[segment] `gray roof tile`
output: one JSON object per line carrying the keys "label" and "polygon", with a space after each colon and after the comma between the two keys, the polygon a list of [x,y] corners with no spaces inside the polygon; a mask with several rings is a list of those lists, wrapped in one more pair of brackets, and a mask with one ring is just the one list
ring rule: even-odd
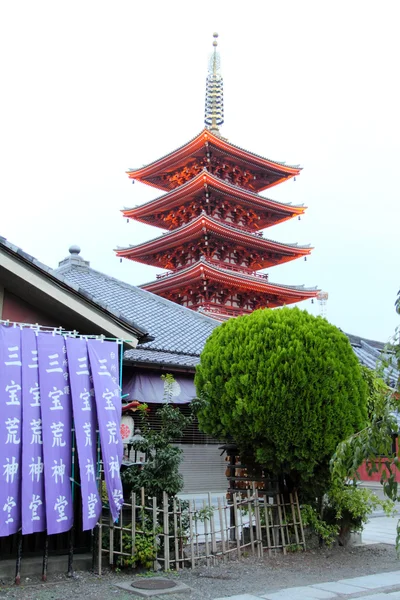
{"label": "gray roof tile", "polygon": [[145,348],[170,353],[185,354],[189,356],[199,356],[209,335],[219,323],[211,318],[181,306],[135,286],[126,283],[90,268],[71,265],[70,267],[62,266],[62,277],[67,283],[77,285],[91,295],[95,302],[106,304],[109,309],[116,310],[127,318],[135,321],[139,326],[144,328],[155,339],[142,345],[141,348]]}

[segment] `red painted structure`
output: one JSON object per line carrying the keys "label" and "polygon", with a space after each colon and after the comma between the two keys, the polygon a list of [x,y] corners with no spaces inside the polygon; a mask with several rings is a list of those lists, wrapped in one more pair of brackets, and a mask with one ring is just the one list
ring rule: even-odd
{"label": "red painted structure", "polygon": [[168,232],[148,242],[115,250],[118,256],[170,270],[141,287],[194,310],[200,310],[222,319],[248,313],[259,308],[276,307],[316,297],[319,290],[271,283],[268,276],[257,271],[311,254],[312,247],[280,243],[264,238],[261,230],[305,213],[305,207],[286,204],[263,197],[259,193],[298,175],[301,169],[261,157],[232,144],[219,134],[218,125],[223,122],[222,79],[217,73],[216,42],[214,42],[214,56],[207,85],[205,129],[185,145],[148,165],[128,172],[129,178],[142,182],[167,193],[143,205],[122,211],[125,217],[163,228]]}

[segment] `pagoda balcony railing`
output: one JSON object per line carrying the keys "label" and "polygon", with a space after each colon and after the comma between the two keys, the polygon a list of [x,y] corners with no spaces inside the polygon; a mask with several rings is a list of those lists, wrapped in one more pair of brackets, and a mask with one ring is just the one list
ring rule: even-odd
{"label": "pagoda balcony railing", "polygon": [[[263,274],[253,270],[241,266],[235,265],[221,261],[211,260],[212,261],[207,261],[210,265],[235,272],[256,277],[265,280],[263,281],[268,281],[268,274]],[[173,271],[169,271],[166,273],[156,275],[156,279],[161,279],[172,275],[178,271],[188,267],[191,265],[184,265],[180,267]]]}

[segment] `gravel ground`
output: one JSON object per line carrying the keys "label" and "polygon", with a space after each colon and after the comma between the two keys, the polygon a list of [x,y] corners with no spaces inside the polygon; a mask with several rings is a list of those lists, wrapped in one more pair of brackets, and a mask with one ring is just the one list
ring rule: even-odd
{"label": "gravel ground", "polygon": [[[187,569],[177,574],[172,572],[166,576],[172,579],[178,579],[189,586],[193,591],[189,594],[185,594],[162,596],[163,600],[201,600],[211,600],[215,598],[243,593],[251,593],[260,594],[272,590],[293,586],[307,585],[319,582],[330,581],[367,574],[400,570],[400,563],[393,546],[378,544],[348,548],[337,547],[330,550],[321,550],[275,556],[271,558],[266,557],[262,560],[248,557],[241,560],[222,563],[215,567],[200,567],[194,570]],[[136,600],[137,596],[119,589],[114,584],[121,582],[132,581],[135,576],[135,571],[129,572],[106,572],[101,578],[88,572],[78,572],[75,578],[69,579],[64,576],[52,576],[46,584],[29,581],[18,587],[4,585],[0,587],[0,600],[18,599],[25,600],[76,600],[80,598],[87,600]]]}

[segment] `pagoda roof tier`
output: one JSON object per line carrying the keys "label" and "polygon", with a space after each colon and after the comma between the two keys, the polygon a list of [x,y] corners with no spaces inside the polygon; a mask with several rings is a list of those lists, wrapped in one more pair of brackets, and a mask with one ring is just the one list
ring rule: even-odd
{"label": "pagoda roof tier", "polygon": [[[284,203],[263,197],[253,192],[223,180],[204,170],[196,176],[181,186],[161,196],[142,205],[131,208],[126,208],[121,211],[125,217],[134,219],[138,221],[165,229],[170,229],[176,226],[176,221],[195,216],[205,209],[214,213],[225,201],[242,207],[247,210],[253,212],[257,229],[262,229],[285,221],[294,217],[304,214],[306,207],[302,205],[293,205],[289,203]],[[179,217],[175,218],[175,212],[179,212]],[[205,197],[208,192],[209,198]]]}
{"label": "pagoda roof tier", "polygon": [[275,307],[298,302],[316,297],[319,290],[315,287],[310,289],[303,286],[292,286],[268,282],[268,275],[250,275],[213,265],[203,258],[187,268],[160,276],[157,280],[140,286],[142,288],[162,296],[169,296],[175,292],[177,296],[184,287],[190,286],[194,291],[198,288],[205,289],[210,283],[229,289],[233,287],[246,293],[255,292],[265,295],[265,306]]}
{"label": "pagoda roof tier", "polygon": [[191,248],[196,248],[211,261],[215,261],[214,254],[216,251],[218,263],[223,264],[223,260],[228,256],[231,248],[240,263],[246,260],[249,269],[256,270],[262,269],[287,262],[310,254],[312,249],[310,245],[286,244],[266,239],[257,234],[249,233],[208,216],[203,212],[200,216],[183,226],[147,242],[125,248],[116,249],[117,256],[143,263],[168,269],[183,268],[181,257],[191,256],[195,255]]}
{"label": "pagoda roof tier", "polygon": [[283,163],[267,159],[243,149],[214,134],[209,129],[204,129],[193,139],[179,148],[159,159],[139,169],[131,169],[127,172],[130,178],[166,191],[176,188],[195,176],[205,167],[222,177],[234,177],[243,186],[258,192],[278,184],[299,174],[301,169],[299,166],[290,166]]}

